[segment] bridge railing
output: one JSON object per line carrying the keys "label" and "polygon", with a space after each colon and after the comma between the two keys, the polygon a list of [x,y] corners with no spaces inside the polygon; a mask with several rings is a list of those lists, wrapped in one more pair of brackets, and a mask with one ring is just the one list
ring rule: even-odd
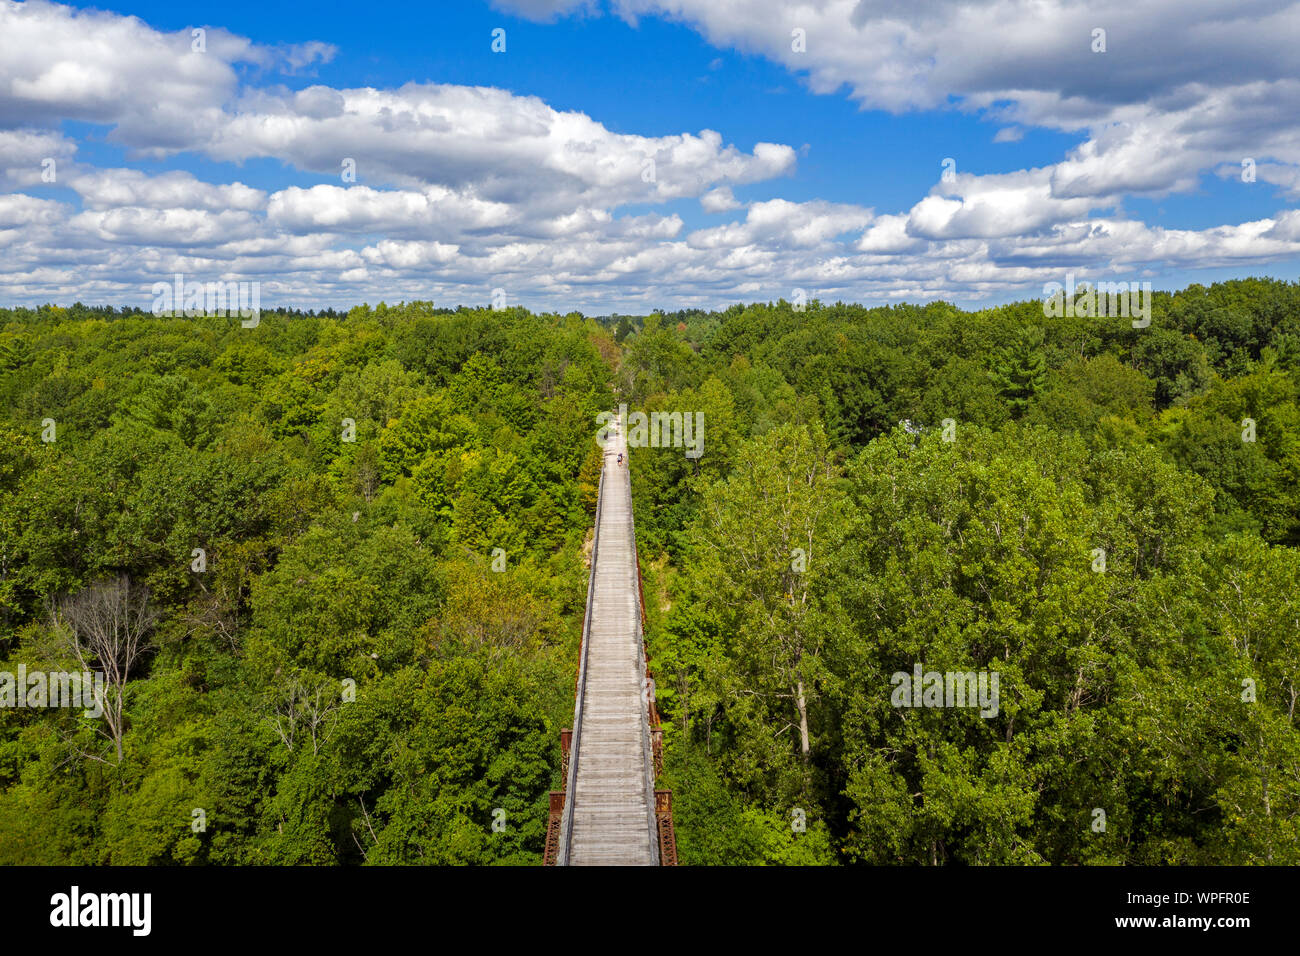
{"label": "bridge railing", "polygon": [[604,457],[602,452],[602,463],[598,485],[597,503],[587,598],[585,609],[575,693],[576,699],[573,729],[562,731],[563,791],[551,791],[547,838],[543,865],[568,865],[575,800],[570,798],[575,792],[589,645],[590,641],[591,615],[594,597],[605,480]]}
{"label": "bridge railing", "polygon": [[[653,680],[648,665],[648,652],[645,641],[646,617],[645,606],[635,529],[634,515],[631,515],[631,543],[637,578],[634,596],[637,606],[636,622],[637,626],[638,665],[643,676],[642,705],[639,710],[643,741],[648,815],[647,823],[650,842],[655,849],[655,861],[664,866],[660,829],[660,817],[657,811],[656,782],[658,768],[662,763],[661,753],[656,751],[654,730],[658,730]],[[629,466],[624,472],[629,502],[631,501],[630,460],[629,454]]]}
{"label": "bridge railing", "polygon": [[[654,691],[655,686],[649,663],[650,659],[647,636],[647,620],[643,580],[635,534],[635,521],[633,521],[632,542],[637,578],[637,598],[641,648],[641,662],[643,666],[646,692],[644,714],[647,721],[652,757],[652,764],[649,775],[649,792],[654,796],[652,836],[657,847],[660,865],[674,866],[678,863],[672,812],[672,791],[656,789],[657,779],[663,771],[663,732]],[[627,473],[630,501],[630,466]]]}

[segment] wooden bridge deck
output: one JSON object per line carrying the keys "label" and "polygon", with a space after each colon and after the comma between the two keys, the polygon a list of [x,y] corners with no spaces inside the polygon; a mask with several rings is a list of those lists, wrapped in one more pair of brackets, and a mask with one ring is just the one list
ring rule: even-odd
{"label": "wooden bridge deck", "polygon": [[[568,789],[565,826],[559,863],[570,865],[658,865],[660,856],[656,832],[653,763],[647,708],[643,686],[645,664],[640,625],[634,531],[624,435],[616,432],[606,446],[594,561],[589,627],[576,709],[572,781]],[[616,461],[620,451],[626,455],[622,467]]]}

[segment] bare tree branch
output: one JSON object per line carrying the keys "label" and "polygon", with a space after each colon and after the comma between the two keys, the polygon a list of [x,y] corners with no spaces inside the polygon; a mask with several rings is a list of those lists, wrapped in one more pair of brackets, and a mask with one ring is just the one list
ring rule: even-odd
{"label": "bare tree branch", "polygon": [[[124,688],[143,656],[152,646],[148,636],[157,620],[157,613],[151,606],[148,588],[131,584],[129,577],[122,575],[114,579],[96,583],[75,594],[62,597],[54,602],[52,612],[55,629],[61,635],[64,647],[77,661],[83,671],[100,671],[106,680],[102,698],[98,703],[102,708],[108,736],[114,744],[117,763],[122,761],[125,730]],[[82,756],[95,756],[81,750]]]}

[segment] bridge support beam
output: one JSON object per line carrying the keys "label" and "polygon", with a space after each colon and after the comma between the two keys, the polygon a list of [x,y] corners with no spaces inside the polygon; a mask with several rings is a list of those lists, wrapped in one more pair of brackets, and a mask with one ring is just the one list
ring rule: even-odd
{"label": "bridge support beam", "polygon": [[677,866],[677,852],[672,814],[672,791],[667,789],[656,789],[655,794],[655,807],[658,830],[660,865],[665,866]]}

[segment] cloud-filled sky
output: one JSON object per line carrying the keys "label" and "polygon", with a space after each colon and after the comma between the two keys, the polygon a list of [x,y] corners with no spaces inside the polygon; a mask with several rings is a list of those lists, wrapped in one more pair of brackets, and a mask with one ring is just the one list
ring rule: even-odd
{"label": "cloud-filled sky", "polygon": [[494,288],[535,311],[636,312],[793,297],[796,288],[825,301],[950,300],[969,306],[1035,296],[1070,272],[1089,279],[1151,281],[1159,289],[1247,274],[1296,278],[1300,261],[1300,1],[960,0],[504,0],[423,5],[404,12],[349,1],[278,10],[263,2],[115,4],[112,9],[0,0],[0,305],[88,302],[149,307],[152,285],[179,272],[196,281],[260,280],[263,305],[321,306],[431,298],[440,305],[487,303]]}

